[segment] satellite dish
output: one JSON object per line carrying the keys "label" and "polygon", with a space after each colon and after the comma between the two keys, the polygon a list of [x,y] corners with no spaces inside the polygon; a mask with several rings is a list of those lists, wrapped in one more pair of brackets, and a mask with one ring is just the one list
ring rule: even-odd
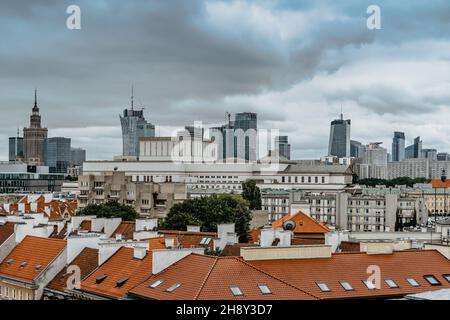
{"label": "satellite dish", "polygon": [[294,230],[296,226],[295,222],[291,220],[288,220],[283,223],[283,229],[286,230]]}

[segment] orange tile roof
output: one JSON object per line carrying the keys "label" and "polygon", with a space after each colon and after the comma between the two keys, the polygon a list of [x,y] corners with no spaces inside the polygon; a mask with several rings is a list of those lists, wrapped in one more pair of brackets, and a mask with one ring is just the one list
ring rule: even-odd
{"label": "orange tile roof", "polygon": [[431,181],[433,189],[434,188],[450,188],[450,180],[446,180],[444,183],[441,179],[435,179]]}
{"label": "orange tile roof", "polygon": [[[409,250],[407,251],[398,251],[391,254],[374,254],[370,255],[363,252],[341,253],[333,254],[331,258],[310,259],[272,260],[248,261],[253,265],[286,281],[291,284],[323,299],[352,298],[391,296],[402,296],[407,294],[433,290],[437,288],[450,288],[450,283],[442,276],[450,273],[450,263],[445,257],[435,250]],[[381,290],[369,290],[362,281],[368,279],[367,267],[379,265],[381,273]],[[430,285],[422,276],[432,274],[443,284],[438,287]],[[345,291],[338,281],[348,281],[354,289],[353,291]],[[316,284],[321,282],[325,283],[332,291],[323,293]],[[400,288],[390,289],[384,280],[393,279]],[[414,287],[409,284],[406,279],[412,277],[422,286]]]}
{"label": "orange tile roof", "polygon": [[[189,232],[191,233],[184,233],[180,234],[174,233],[166,233],[159,237],[154,238],[146,239],[150,244],[150,249],[166,249],[165,239],[167,238],[174,239],[174,246],[180,246],[183,248],[194,248],[207,247],[211,250],[214,250],[214,233],[195,233]],[[200,242],[205,238],[210,238],[209,244],[205,245]]]}
{"label": "orange tile roof", "polygon": [[[84,248],[80,253],[69,265],[75,265],[79,267],[81,272],[80,276],[81,280],[82,280],[98,267],[98,249]],[[63,292],[67,287],[67,281],[70,275],[67,272],[67,265],[47,286],[47,288],[58,291]]]}
{"label": "orange tile roof", "polygon": [[147,239],[145,240],[149,242],[149,248],[150,250],[155,249],[166,249],[165,240],[165,238],[163,237],[155,237],[157,238],[153,238]]}
{"label": "orange tile roof", "polygon": [[[297,299],[311,300],[317,298],[259,269],[236,257],[216,257],[191,254],[161,272],[151,277],[131,290],[130,294],[141,298],[163,300],[238,300]],[[257,285],[267,285],[272,294],[263,294]],[[243,296],[234,296],[230,287],[239,287],[242,292]],[[179,287],[172,292],[165,291],[176,283],[180,283]],[[164,281],[154,289],[149,287],[158,280]]]}
{"label": "orange tile roof", "polygon": [[113,233],[112,233],[111,237],[114,238],[117,234],[121,234],[124,241],[125,240],[133,240],[134,233],[135,229],[135,222],[127,221],[123,221],[123,223],[122,221]]}
{"label": "orange tile roof", "polygon": [[291,221],[295,222],[295,229],[292,231],[295,233],[320,233],[322,234],[330,232],[330,229],[325,226],[318,221],[309,216],[303,212],[299,211],[299,212],[285,216],[277,220],[272,223],[272,228],[282,228],[285,221],[291,220]]}
{"label": "orange tile roof", "polygon": [[[30,236],[26,236],[12,251],[3,261],[0,265],[0,276],[9,277],[16,279],[28,281],[32,281],[38,277],[47,267],[66,247],[66,240],[45,238]],[[36,268],[39,264],[41,266],[37,271]],[[12,262],[8,265],[8,261],[11,261],[12,258]]]}
{"label": "orange tile roof", "polygon": [[80,230],[85,231],[91,231],[91,224],[92,224],[90,220],[83,220],[80,225],[79,228]]}
{"label": "orange tile roof", "polygon": [[[147,254],[143,260],[133,258],[133,248],[122,247],[104,263],[86,278],[81,284],[81,290],[93,294],[106,297],[119,299],[124,297],[130,289],[143,282],[151,275],[152,269],[152,255],[151,251],[147,251]],[[116,285],[117,281],[125,277],[129,278],[123,285],[119,287]],[[95,279],[106,274],[107,276],[101,283],[97,284]]]}
{"label": "orange tile roof", "polygon": [[10,222],[6,222],[5,224],[1,225],[0,226],[0,245],[8,239],[14,232],[14,228],[15,224]]}

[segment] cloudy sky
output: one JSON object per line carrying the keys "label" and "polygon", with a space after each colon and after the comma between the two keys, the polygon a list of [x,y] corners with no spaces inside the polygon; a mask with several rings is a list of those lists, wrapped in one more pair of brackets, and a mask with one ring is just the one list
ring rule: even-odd
{"label": "cloudy sky", "polygon": [[[5,0],[0,2],[0,159],[7,160],[7,138],[28,124],[36,86],[44,125],[49,128],[49,136],[71,136],[73,146],[86,148],[90,159],[109,159],[122,151],[119,115],[129,104],[130,86],[134,83],[136,104],[145,107],[146,118],[158,126],[157,135],[170,134],[177,127],[201,121],[205,124],[217,124],[225,121],[225,112],[253,111],[258,113],[259,128],[275,128],[288,135],[292,144],[294,158],[317,158],[327,153],[329,122],[338,116],[342,105],[345,117],[352,120],[352,138],[362,142],[383,141],[390,153],[393,131],[405,131],[408,144],[417,134],[423,138],[423,146],[450,152],[450,2],[446,0],[429,2],[420,0],[398,1],[356,0],[352,1],[252,0],[227,1],[171,0],[152,1],[90,0]],[[76,3],[81,9],[81,30],[67,30],[66,25],[66,7]],[[366,9],[371,3],[381,7],[381,30],[368,30]]]}

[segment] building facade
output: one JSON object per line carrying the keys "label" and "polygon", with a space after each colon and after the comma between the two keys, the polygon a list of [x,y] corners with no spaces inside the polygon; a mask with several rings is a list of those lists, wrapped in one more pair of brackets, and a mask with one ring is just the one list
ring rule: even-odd
{"label": "building facade", "polygon": [[120,117],[122,132],[123,152],[123,156],[139,157],[139,142],[140,138],[147,137],[155,137],[155,126],[147,121],[144,116],[144,110],[134,110],[134,100],[133,93],[132,91],[131,102],[131,109],[124,109],[123,113]]}
{"label": "building facade", "polygon": [[351,121],[350,119],[346,120],[343,119],[343,115],[342,113],[340,119],[335,120],[331,122],[328,155],[332,156],[336,156],[340,158],[343,157],[350,157],[350,129]]}
{"label": "building facade", "polygon": [[45,140],[45,165],[49,167],[50,173],[57,173],[66,174],[71,162],[71,139],[62,137],[53,137]]}
{"label": "building facade", "polygon": [[24,141],[23,137],[16,136],[18,137],[10,137],[9,140],[9,161],[12,162],[24,160]]}
{"label": "building facade", "polygon": [[394,135],[392,145],[392,161],[402,161],[405,157],[405,136],[404,132],[394,132]]}
{"label": "building facade", "polygon": [[23,132],[24,136],[24,157],[26,162],[31,165],[44,165],[45,142],[48,132],[47,128],[43,128],[41,125],[41,117],[37,103],[37,93],[35,90],[35,99],[34,106],[32,109],[32,113],[30,117],[30,125],[28,128],[24,128]]}
{"label": "building facade", "polygon": [[70,153],[71,151],[71,156],[70,165],[71,167],[82,166],[83,162],[87,161],[86,160],[86,150],[81,148],[71,148]]}
{"label": "building facade", "polygon": [[275,138],[275,146],[276,150],[278,150],[280,156],[282,156],[287,159],[290,160],[291,158],[291,146],[288,141],[288,136],[278,136],[276,137]]}
{"label": "building facade", "polygon": [[130,205],[134,207],[139,214],[155,217],[164,217],[175,203],[181,202],[187,199],[187,189],[185,183],[172,182],[169,177],[163,180],[147,176],[138,177],[126,176],[124,172],[111,171],[98,174],[87,174],[79,176],[78,180],[79,196],[78,194],[79,208],[83,208],[90,204],[103,204],[109,201],[116,201],[122,204]]}

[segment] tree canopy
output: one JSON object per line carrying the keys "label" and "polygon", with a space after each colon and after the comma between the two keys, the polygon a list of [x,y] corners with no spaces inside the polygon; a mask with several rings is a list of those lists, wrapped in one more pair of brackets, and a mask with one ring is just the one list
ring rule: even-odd
{"label": "tree canopy", "polygon": [[166,229],[181,230],[186,230],[186,225],[199,225],[202,232],[217,232],[217,224],[226,223],[235,223],[235,230],[239,238],[239,242],[247,242],[249,227],[251,219],[251,212],[249,208],[249,203],[239,195],[231,194],[221,194],[219,195],[212,195],[208,197],[189,199],[181,203],[176,204],[171,208],[169,213],[163,223],[162,228]]}
{"label": "tree canopy", "polygon": [[256,186],[256,181],[254,180],[249,180],[247,181],[242,183],[242,197],[249,202],[249,206],[250,210],[261,210],[261,195],[259,187]]}
{"label": "tree canopy", "polygon": [[429,179],[425,178],[418,178],[400,177],[391,180],[381,179],[377,179],[373,178],[367,179],[355,180],[354,183],[357,183],[361,185],[365,185],[367,186],[374,187],[377,185],[383,185],[389,187],[393,187],[397,185],[408,185],[406,186],[411,187],[415,184],[420,183],[429,183],[430,181]]}
{"label": "tree canopy", "polygon": [[90,204],[85,207],[79,211],[78,215],[94,215],[100,218],[122,218],[123,221],[134,221],[139,215],[132,206],[125,205],[121,204],[115,201],[109,201],[103,204]]}

